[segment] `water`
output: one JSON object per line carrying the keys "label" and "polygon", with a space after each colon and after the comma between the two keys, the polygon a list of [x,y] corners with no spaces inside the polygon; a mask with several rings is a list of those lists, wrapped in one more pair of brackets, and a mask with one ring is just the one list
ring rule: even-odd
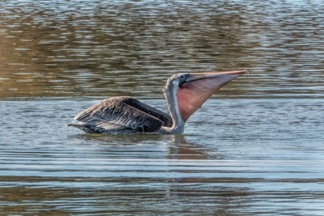
{"label": "water", "polygon": [[[144,1],[14,1],[0,1],[0,182],[0,215],[287,215],[324,215],[324,137],[323,133],[324,101],[323,63],[324,55],[323,1],[248,1],[201,1],[196,3],[188,1],[168,1],[164,2]],[[225,87],[189,119],[184,135],[174,136],[122,136],[88,135],[76,129],[66,127],[75,114],[104,98],[117,95],[132,95],[160,109],[166,109],[161,91],[167,77],[176,72],[189,72],[222,70],[246,69],[250,72],[235,80]]]}
{"label": "water", "polygon": [[[189,121],[184,136],[119,136],[87,135],[64,126],[80,107],[85,107],[97,101],[53,100],[43,101],[7,101],[0,104],[5,125],[0,132],[3,142],[1,146],[1,211],[8,213],[20,213],[24,212],[44,214],[50,212],[62,214],[149,214],[202,214],[256,214],[321,215],[324,210],[324,167],[323,124],[321,120],[324,112],[323,99],[286,100],[280,99],[213,99]],[[145,100],[146,103],[163,108],[163,100]]]}

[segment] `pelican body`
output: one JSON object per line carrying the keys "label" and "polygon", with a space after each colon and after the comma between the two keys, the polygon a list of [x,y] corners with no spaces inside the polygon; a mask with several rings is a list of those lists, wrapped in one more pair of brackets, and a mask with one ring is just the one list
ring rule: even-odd
{"label": "pelican body", "polygon": [[173,75],[168,79],[164,88],[164,94],[167,104],[169,115],[153,107],[143,103],[131,97],[124,96],[108,98],[93,106],[77,114],[74,118],[79,123],[72,123],[67,125],[76,127],[88,133],[121,134],[141,134],[145,133],[154,134],[183,134],[185,123],[194,112],[201,107],[207,99],[224,85],[244,73],[245,71],[240,70],[238,71],[199,73],[182,73]]}

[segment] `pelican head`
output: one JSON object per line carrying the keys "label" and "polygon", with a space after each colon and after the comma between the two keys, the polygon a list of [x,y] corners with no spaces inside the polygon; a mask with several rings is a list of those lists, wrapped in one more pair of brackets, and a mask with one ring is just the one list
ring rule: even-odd
{"label": "pelican head", "polygon": [[185,123],[189,117],[198,109],[202,106],[205,101],[213,94],[219,90],[222,86],[239,76],[245,73],[242,69],[237,71],[218,72],[198,73],[182,73],[173,75],[169,78],[165,87],[164,92],[170,91],[174,94],[176,103],[178,107],[178,111],[182,119]]}

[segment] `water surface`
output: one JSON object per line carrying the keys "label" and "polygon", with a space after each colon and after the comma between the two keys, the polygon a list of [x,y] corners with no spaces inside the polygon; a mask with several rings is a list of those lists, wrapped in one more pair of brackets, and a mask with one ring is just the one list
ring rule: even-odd
{"label": "water surface", "polygon": [[[1,151],[1,198],[0,211],[8,213],[36,213],[40,215],[55,214],[78,214],[89,215],[123,214],[174,215],[181,213],[185,215],[209,214],[242,215],[276,214],[299,215],[321,215],[324,210],[324,168],[323,124],[321,120],[324,112],[323,99],[286,100],[280,99],[220,99],[209,101],[204,108],[194,115],[188,124],[184,135],[170,136],[124,136],[86,135],[76,129],[70,129],[64,126],[80,107],[85,107],[97,101],[54,100],[40,101],[7,101],[0,104],[5,124],[0,132],[2,138]],[[163,100],[146,100],[145,102],[160,108],[164,107]]]}

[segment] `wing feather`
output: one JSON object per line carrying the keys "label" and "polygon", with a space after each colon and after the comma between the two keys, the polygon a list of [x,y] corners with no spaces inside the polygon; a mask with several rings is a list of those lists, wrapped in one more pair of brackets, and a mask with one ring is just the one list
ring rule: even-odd
{"label": "wing feather", "polygon": [[170,124],[171,117],[161,111],[147,105],[133,98],[129,97],[114,97],[112,98],[106,99],[99,103],[83,111],[76,115],[74,119],[82,122],[100,127],[100,125],[106,125],[113,124],[121,127],[122,128],[126,127],[130,129],[142,132],[153,132],[161,128],[162,125]]}
{"label": "wing feather", "polygon": [[172,120],[171,116],[167,114],[162,111],[139,101],[131,97],[127,97],[127,99],[122,100],[127,104],[140,110],[146,113],[159,119],[163,124],[163,126],[170,127],[172,126]]}

